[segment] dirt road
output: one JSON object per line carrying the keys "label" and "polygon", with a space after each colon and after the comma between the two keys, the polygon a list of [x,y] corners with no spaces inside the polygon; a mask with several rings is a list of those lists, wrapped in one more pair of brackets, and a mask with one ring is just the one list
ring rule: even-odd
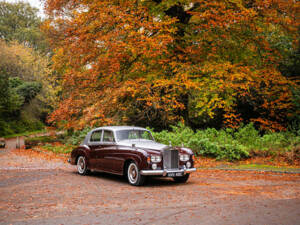
{"label": "dirt road", "polygon": [[[151,179],[144,187],[134,187],[127,184],[126,180],[118,176],[109,175],[102,173],[94,173],[88,176],[79,176],[74,167],[61,161],[51,161],[15,150],[6,150],[0,149],[0,224],[146,224],[247,224],[289,224],[293,225],[300,224],[300,176],[296,174],[288,174],[209,170],[201,170],[192,175],[188,183],[179,185],[168,179]],[[9,146],[14,146],[11,142]]]}

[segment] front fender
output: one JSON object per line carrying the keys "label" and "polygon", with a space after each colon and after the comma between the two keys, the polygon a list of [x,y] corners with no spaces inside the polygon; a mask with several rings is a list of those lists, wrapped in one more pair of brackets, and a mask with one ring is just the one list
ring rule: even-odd
{"label": "front fender", "polygon": [[[131,149],[133,150],[126,154],[125,162],[132,161],[134,161],[137,165],[139,169],[140,170],[145,169],[146,166],[147,168],[147,152],[143,150],[139,149]],[[124,164],[123,167],[125,166]]]}

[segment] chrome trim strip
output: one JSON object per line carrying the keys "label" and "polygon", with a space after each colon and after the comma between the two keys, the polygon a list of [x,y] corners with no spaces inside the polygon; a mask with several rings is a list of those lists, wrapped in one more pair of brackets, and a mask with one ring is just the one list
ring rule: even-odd
{"label": "chrome trim strip", "polygon": [[156,175],[161,175],[165,176],[168,174],[166,173],[176,172],[174,173],[183,172],[184,174],[194,172],[196,171],[196,168],[191,168],[189,169],[183,169],[167,170],[142,170],[140,171],[141,175],[147,176]]}

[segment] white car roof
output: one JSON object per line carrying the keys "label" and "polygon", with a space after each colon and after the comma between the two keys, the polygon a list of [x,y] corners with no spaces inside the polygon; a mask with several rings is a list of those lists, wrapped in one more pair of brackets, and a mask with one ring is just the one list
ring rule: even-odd
{"label": "white car roof", "polygon": [[130,130],[134,129],[141,130],[148,130],[146,129],[141,127],[129,126],[105,126],[101,127],[98,127],[92,130],[106,129],[115,131],[122,130],[126,130],[130,129]]}

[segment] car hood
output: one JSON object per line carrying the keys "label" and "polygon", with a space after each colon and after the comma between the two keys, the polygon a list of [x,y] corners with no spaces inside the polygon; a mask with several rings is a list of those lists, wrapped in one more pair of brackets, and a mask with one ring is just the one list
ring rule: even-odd
{"label": "car hood", "polygon": [[153,150],[164,151],[162,150],[168,146],[154,141],[148,140],[122,140],[124,141],[119,141],[118,144],[125,146],[132,147],[133,143],[137,148],[149,149]]}

